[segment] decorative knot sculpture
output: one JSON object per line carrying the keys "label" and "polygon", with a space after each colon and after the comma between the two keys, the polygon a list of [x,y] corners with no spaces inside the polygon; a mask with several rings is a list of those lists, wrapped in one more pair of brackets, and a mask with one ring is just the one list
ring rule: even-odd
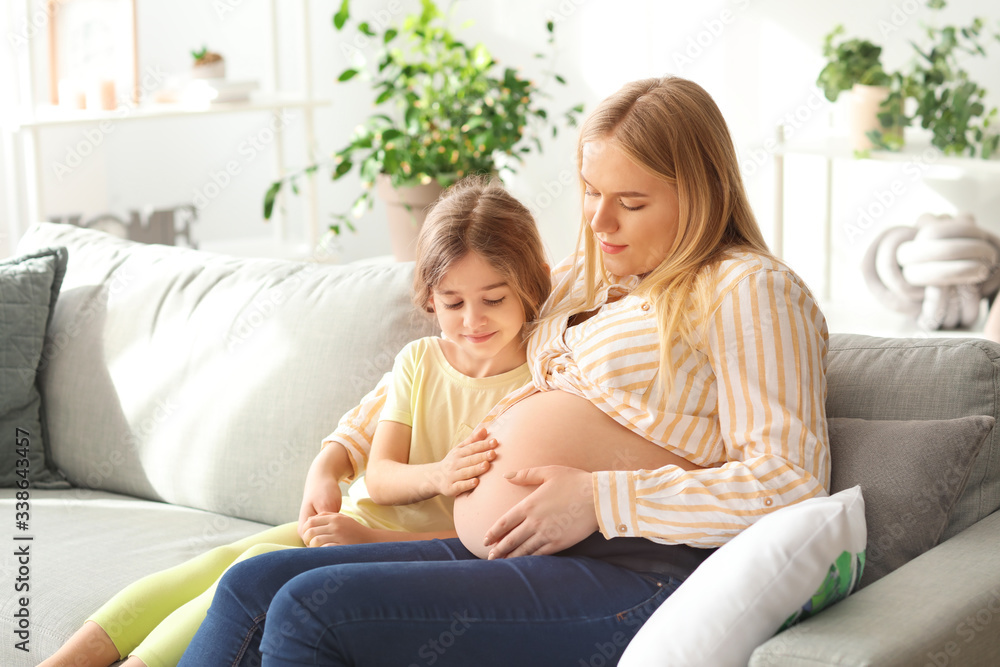
{"label": "decorative knot sculpture", "polygon": [[916,317],[919,324],[929,330],[964,328],[973,325],[979,317],[981,299],[994,297],[1000,287],[1000,238],[977,226],[971,215],[963,214],[955,217],[923,214],[913,227],[892,227],[881,232],[868,249],[863,260],[864,277],[870,290],[882,304],[894,310]]}

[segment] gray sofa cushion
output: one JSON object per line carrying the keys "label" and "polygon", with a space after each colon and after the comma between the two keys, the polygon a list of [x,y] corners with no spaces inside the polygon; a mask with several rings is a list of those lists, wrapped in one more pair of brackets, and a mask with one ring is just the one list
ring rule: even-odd
{"label": "gray sofa cushion", "polygon": [[[887,339],[849,334],[830,335],[827,417],[849,417],[873,420],[907,420],[952,419],[969,415],[1000,415],[1000,345],[982,339]],[[993,429],[984,442],[971,471],[964,491],[956,505],[941,539],[948,539],[1000,507],[1000,429]]]}
{"label": "gray sofa cushion", "polygon": [[[38,387],[37,374],[43,359],[46,330],[52,316],[66,268],[67,254],[63,247],[41,249],[0,262],[0,434],[0,486],[13,487],[19,482],[38,488],[68,487],[67,483],[53,466],[47,452],[48,444],[44,406]],[[15,448],[15,433],[19,436]]]}
{"label": "gray sofa cushion", "polygon": [[866,523],[868,530],[866,559],[860,586],[867,586],[936,545],[947,525],[950,514],[964,488],[973,464],[985,439],[994,427],[995,419],[987,415],[946,420],[874,421],[846,418],[831,418],[829,422],[832,462],[831,493],[860,485],[864,495]]}
{"label": "gray sofa cushion", "polygon": [[181,248],[139,244],[68,225],[44,223],[31,227],[20,247],[63,245],[69,249],[69,265],[50,330],[54,348],[41,375],[44,398],[51,405],[51,456],[75,486],[88,487],[193,507],[274,525],[297,518],[305,473],[323,438],[392,365],[394,355],[408,340],[435,332],[433,322],[410,305],[412,264],[329,265],[275,260],[233,258]]}

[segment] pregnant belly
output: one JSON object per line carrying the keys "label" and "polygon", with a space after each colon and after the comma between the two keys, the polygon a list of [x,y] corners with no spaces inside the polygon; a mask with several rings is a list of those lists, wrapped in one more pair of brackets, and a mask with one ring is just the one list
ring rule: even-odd
{"label": "pregnant belly", "polygon": [[482,544],[485,533],[501,515],[530,493],[535,487],[514,485],[503,477],[505,473],[535,466],[562,465],[590,471],[656,469],[673,463],[689,469],[696,466],[623,427],[584,398],[560,391],[548,391],[534,394],[512,406],[491,427],[490,432],[498,441],[497,456],[491,469],[479,478],[479,483],[473,491],[455,499],[454,516],[456,530],[465,547],[483,559],[489,552]]}

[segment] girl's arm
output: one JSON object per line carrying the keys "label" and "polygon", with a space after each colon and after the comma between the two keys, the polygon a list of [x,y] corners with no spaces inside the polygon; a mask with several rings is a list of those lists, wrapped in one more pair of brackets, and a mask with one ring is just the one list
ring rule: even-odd
{"label": "girl's arm", "polygon": [[484,430],[478,431],[474,436],[452,449],[444,459],[434,463],[410,465],[408,461],[412,428],[398,422],[381,421],[376,429],[366,475],[367,489],[373,501],[382,505],[401,505],[414,503],[440,495],[454,497],[476,487],[479,475],[487,471],[496,455],[493,450],[497,445],[495,439],[487,438]]}

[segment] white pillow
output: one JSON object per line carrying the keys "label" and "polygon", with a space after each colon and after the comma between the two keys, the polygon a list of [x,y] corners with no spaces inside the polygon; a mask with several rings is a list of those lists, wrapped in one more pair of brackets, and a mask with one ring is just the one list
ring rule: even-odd
{"label": "white pillow", "polygon": [[830,496],[810,499],[766,515],[711,555],[649,618],[628,646],[619,664],[623,667],[705,667],[746,666],[753,650],[779,630],[847,596],[857,585],[863,566],[867,535],[863,499],[859,485]]}

